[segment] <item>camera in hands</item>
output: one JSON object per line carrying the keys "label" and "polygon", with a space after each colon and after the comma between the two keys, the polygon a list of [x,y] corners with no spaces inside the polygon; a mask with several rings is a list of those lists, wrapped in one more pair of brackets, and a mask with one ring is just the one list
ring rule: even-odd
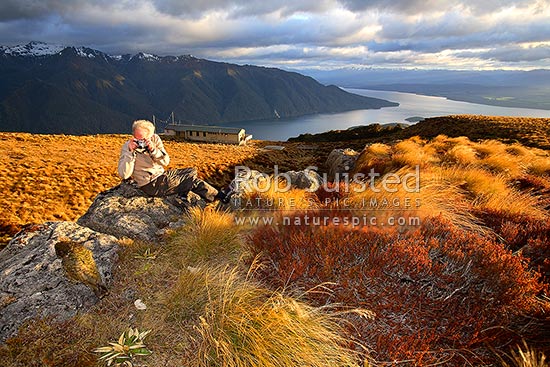
{"label": "camera in hands", "polygon": [[146,140],[144,139],[134,139],[134,143],[135,142],[137,146],[135,150],[136,152],[140,153],[149,152],[149,148]]}

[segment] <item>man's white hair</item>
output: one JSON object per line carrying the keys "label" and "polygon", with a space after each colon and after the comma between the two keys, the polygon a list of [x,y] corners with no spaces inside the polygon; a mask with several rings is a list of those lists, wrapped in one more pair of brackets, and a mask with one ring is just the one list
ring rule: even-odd
{"label": "man's white hair", "polygon": [[132,131],[135,133],[136,129],[140,129],[147,130],[149,133],[149,137],[153,135],[155,131],[155,127],[152,122],[151,122],[147,120],[136,120],[135,122],[134,120],[132,127]]}

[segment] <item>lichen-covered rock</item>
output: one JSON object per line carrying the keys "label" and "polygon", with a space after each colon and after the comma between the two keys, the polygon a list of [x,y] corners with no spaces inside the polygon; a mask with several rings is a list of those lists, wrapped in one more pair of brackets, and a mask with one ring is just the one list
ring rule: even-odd
{"label": "lichen-covered rock", "polygon": [[291,188],[304,189],[310,191],[314,191],[318,189],[322,184],[322,179],[320,175],[316,171],[312,170],[304,170],[300,171],[289,171],[285,173],[283,177],[288,177],[289,183]]}
{"label": "lichen-covered rock", "polygon": [[74,316],[77,311],[85,309],[97,302],[107,291],[112,275],[112,267],[117,258],[118,241],[115,237],[96,232],[72,222],[48,222],[44,224],[27,226],[12,239],[4,250],[0,252],[0,342],[14,334],[24,321],[34,317],[50,316],[61,319],[65,319]]}
{"label": "lichen-covered rock", "polygon": [[300,171],[289,171],[272,175],[265,174],[255,170],[249,170],[248,169],[238,171],[235,177],[229,185],[234,193],[228,206],[232,210],[242,209],[241,205],[243,196],[256,192],[264,192],[269,190],[269,186],[276,180],[283,181],[280,190],[285,190],[285,181],[287,189],[305,189],[311,191],[317,190],[323,183],[321,176],[315,170],[307,169]]}
{"label": "lichen-covered rock", "polygon": [[348,173],[353,170],[356,161],[359,155],[359,153],[352,149],[333,149],[327,158],[326,165],[328,168],[328,178],[333,180],[336,174]]}
{"label": "lichen-covered rock", "polygon": [[256,170],[250,170],[240,170],[236,173],[235,177],[229,185],[236,194],[239,195],[245,193],[250,193],[258,191],[262,189],[269,184],[269,180],[270,176],[268,174],[262,173]]}
{"label": "lichen-covered rock", "polygon": [[140,190],[131,184],[123,183],[99,194],[85,214],[78,219],[77,223],[90,228],[99,232],[110,234],[118,238],[126,237],[136,240],[140,240],[149,242],[157,240],[167,226],[171,223],[180,220],[185,210],[191,206],[199,206],[203,207],[207,204],[196,195],[191,192],[188,197],[186,202],[174,196],[162,198],[158,197],[148,197]]}
{"label": "lichen-covered rock", "polygon": [[266,185],[271,185],[274,178],[276,178],[287,181],[289,188],[317,190],[316,189],[320,186],[322,178],[316,171],[309,169],[299,171],[289,171],[281,173],[277,173],[275,176],[262,173],[256,170],[244,170],[238,171],[230,186],[237,194],[257,192],[266,189]]}

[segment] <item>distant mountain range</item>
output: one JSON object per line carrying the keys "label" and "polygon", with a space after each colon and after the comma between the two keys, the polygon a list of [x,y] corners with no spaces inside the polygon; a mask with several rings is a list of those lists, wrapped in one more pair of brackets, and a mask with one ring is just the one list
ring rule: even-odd
{"label": "distant mountain range", "polygon": [[505,70],[474,70],[470,71],[454,70],[406,70],[363,68],[345,68],[334,70],[302,70],[301,72],[315,78],[325,84],[334,84],[344,87],[394,91],[446,97],[453,100],[508,107],[518,107],[550,110],[550,70],[544,69],[527,71]]}
{"label": "distant mountain range", "polygon": [[199,59],[192,56],[159,56],[142,53],[134,55],[110,55],[85,47],[67,47],[36,42],[10,47],[0,46],[0,131],[13,131],[39,133],[89,134],[100,133],[124,133],[129,131],[131,121],[141,118],[149,118],[153,115],[166,119],[173,111],[176,119],[186,123],[208,124],[241,121],[293,117],[308,114],[338,112],[349,110],[389,107],[397,104],[383,100],[350,94],[334,86],[325,86],[310,77],[277,69],[246,65],[242,66]]}

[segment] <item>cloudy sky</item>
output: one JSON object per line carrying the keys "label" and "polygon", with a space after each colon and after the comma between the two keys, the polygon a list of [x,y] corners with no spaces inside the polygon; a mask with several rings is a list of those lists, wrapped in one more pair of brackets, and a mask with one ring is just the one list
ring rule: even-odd
{"label": "cloudy sky", "polygon": [[127,0],[120,1],[103,0],[0,0],[0,45],[22,44],[33,40],[66,45],[87,46],[113,54],[144,52],[166,55],[190,54],[209,59],[297,69],[314,68],[330,69],[344,67],[428,68],[465,69],[519,69],[550,68],[550,0],[395,0],[391,1],[375,0]]}

